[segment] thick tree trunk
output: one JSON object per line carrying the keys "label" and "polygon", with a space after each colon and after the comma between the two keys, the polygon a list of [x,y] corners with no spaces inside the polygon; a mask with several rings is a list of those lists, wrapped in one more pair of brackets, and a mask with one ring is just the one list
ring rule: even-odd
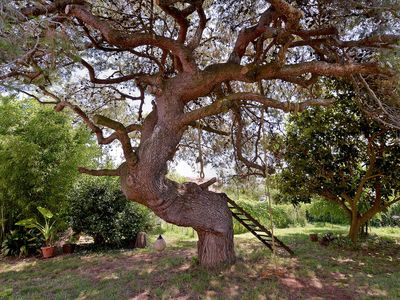
{"label": "thick tree trunk", "polygon": [[221,265],[232,264],[235,260],[233,237],[233,231],[232,216],[227,204],[227,195],[216,193],[209,191],[194,183],[178,184],[167,179],[163,176],[162,178],[146,178],[137,174],[134,169],[129,171],[126,167],[126,175],[121,176],[122,189],[127,198],[145,205],[149,208],[157,215],[167,222],[177,225],[187,227],[191,227],[197,232],[199,237],[198,246],[198,258],[201,265],[207,268],[213,268]]}
{"label": "thick tree trunk", "polygon": [[226,195],[203,190],[198,186],[193,183],[183,185],[184,193],[171,204],[169,208],[161,212],[155,208],[153,211],[165,220],[174,224],[194,228],[198,234],[198,257],[200,265],[207,268],[211,268],[234,263],[235,259],[233,236],[233,229],[232,216],[227,204]]}
{"label": "thick tree trunk", "polygon": [[362,225],[360,221],[359,217],[355,216],[353,216],[351,221],[349,235],[350,238],[353,243],[357,242],[359,236],[361,225]]}
{"label": "thick tree trunk", "polygon": [[173,158],[180,140],[185,129],[175,123],[183,111],[182,101],[174,100],[175,89],[157,99],[157,108],[155,113],[149,115],[145,120],[140,143],[137,153],[137,161],[133,163],[126,163],[119,168],[122,190],[127,198],[146,206],[162,219],[173,224],[186,227],[191,227],[198,232],[199,238],[198,248],[200,264],[208,268],[220,265],[233,263],[235,259],[233,244],[233,233],[232,216],[227,204],[226,195],[212,192],[194,183],[179,184],[166,178],[167,170],[167,162]]}
{"label": "thick tree trunk", "polygon": [[231,213],[227,205],[226,199],[226,195],[211,192],[207,190],[203,190],[197,185],[193,183],[187,183],[179,187],[180,195],[174,199],[167,208],[160,209],[157,207],[150,207],[155,213],[166,221],[180,226],[191,227],[195,229],[198,234],[198,257],[200,265],[207,268],[211,268],[234,263],[235,259],[233,236],[233,226]]}
{"label": "thick tree trunk", "polygon": [[199,262],[202,266],[210,268],[220,265],[225,264],[230,264],[234,263],[235,259],[234,247],[233,238],[233,228],[229,232],[222,234],[218,234],[204,231],[200,230],[197,231],[199,239],[198,244],[198,254]]}

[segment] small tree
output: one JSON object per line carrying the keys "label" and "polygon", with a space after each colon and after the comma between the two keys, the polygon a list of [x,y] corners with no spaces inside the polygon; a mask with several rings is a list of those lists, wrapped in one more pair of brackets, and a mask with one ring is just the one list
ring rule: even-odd
{"label": "small tree", "polygon": [[353,242],[356,241],[361,227],[376,214],[385,210],[391,205],[400,200],[400,182],[397,177],[400,172],[400,145],[395,131],[384,128],[362,115],[360,111],[353,101],[354,94],[348,86],[335,86],[340,101],[333,107],[327,109],[315,108],[291,117],[287,126],[287,146],[284,158],[288,163],[281,176],[281,188],[284,192],[295,196],[295,199],[307,200],[315,193],[330,201],[339,204],[349,217],[350,225],[349,235]]}

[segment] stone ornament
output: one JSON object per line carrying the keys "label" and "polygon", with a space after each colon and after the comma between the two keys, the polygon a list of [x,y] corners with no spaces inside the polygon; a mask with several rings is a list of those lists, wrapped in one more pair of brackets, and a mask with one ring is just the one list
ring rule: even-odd
{"label": "stone ornament", "polygon": [[166,247],[166,243],[162,236],[160,234],[159,236],[155,242],[154,245],[154,250],[155,248],[158,252],[162,252]]}

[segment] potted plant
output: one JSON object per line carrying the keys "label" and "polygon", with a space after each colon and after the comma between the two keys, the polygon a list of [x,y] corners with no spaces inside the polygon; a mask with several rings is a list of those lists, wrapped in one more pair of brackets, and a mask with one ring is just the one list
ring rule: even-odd
{"label": "potted plant", "polygon": [[53,257],[55,253],[55,247],[53,246],[53,242],[55,234],[55,221],[51,222],[50,221],[53,217],[53,213],[49,210],[40,206],[36,208],[39,209],[38,210],[44,218],[45,221],[44,224],[39,223],[35,218],[31,218],[22,220],[16,223],[16,225],[23,226],[27,228],[34,228],[38,230],[43,235],[45,242],[45,246],[41,247],[43,258]]}
{"label": "potted plant", "polygon": [[72,234],[74,235],[71,235],[67,242],[63,244],[62,249],[64,254],[72,254],[74,252],[78,238],[76,234]]}

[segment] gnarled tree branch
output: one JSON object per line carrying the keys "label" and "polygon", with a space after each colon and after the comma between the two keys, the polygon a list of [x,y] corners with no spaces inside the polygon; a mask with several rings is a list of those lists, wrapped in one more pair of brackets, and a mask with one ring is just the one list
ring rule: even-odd
{"label": "gnarled tree branch", "polygon": [[83,0],[56,0],[52,3],[47,5],[35,5],[27,7],[24,8],[20,10],[21,14],[22,14],[27,17],[36,17],[38,16],[50,14],[59,11],[63,11],[67,5],[75,4],[80,5],[85,5],[87,1]]}
{"label": "gnarled tree branch", "polygon": [[79,167],[78,170],[81,174],[82,173],[94,176],[120,176],[120,172],[119,169],[102,169],[98,170],[90,169],[82,167]]}
{"label": "gnarled tree branch", "polygon": [[197,69],[197,67],[191,55],[191,51],[190,51],[180,43],[168,38],[145,33],[129,33],[125,31],[114,29],[107,21],[101,20],[95,16],[82,5],[67,5],[65,9],[65,14],[75,17],[81,21],[100,31],[106,41],[112,45],[124,48],[134,48],[143,45],[150,45],[171,51],[175,55],[180,59],[184,71],[192,73]]}
{"label": "gnarled tree branch", "polygon": [[199,23],[195,33],[191,40],[188,44],[188,48],[193,51],[195,49],[200,45],[200,43],[204,30],[206,26],[207,20],[206,16],[202,7],[202,1],[201,0],[201,4],[197,4],[196,10],[199,17]]}
{"label": "gnarled tree branch", "polygon": [[132,74],[115,78],[110,78],[102,79],[96,78],[95,72],[93,67],[86,61],[84,59],[80,59],[83,66],[87,69],[89,73],[89,77],[91,82],[97,84],[112,84],[125,82],[134,79],[139,78],[137,77],[142,76],[145,74]]}
{"label": "gnarled tree branch", "polygon": [[[266,33],[269,27],[268,27],[278,16],[278,14],[273,6],[269,7],[261,16],[258,24],[252,27],[241,30],[235,43],[234,48],[230,56],[228,61],[235,63],[240,64],[241,59],[245,53],[247,46],[252,42],[262,35]],[[275,30],[270,27],[269,36],[271,37],[275,34]]]}
{"label": "gnarled tree branch", "polygon": [[[103,145],[110,144],[115,140],[119,138],[116,132],[112,133],[109,137],[104,137],[103,131],[97,126],[92,122],[85,112],[80,109],[80,107],[69,102],[65,101],[60,101],[55,107],[56,112],[62,111],[65,107],[69,107],[71,109],[79,116],[80,116],[83,121],[91,130],[96,135],[98,144]],[[126,131],[129,133],[130,132],[141,130],[141,126],[136,124],[132,124],[126,127]]]}
{"label": "gnarled tree branch", "polygon": [[115,133],[117,138],[121,143],[124,155],[128,163],[128,164],[133,163],[134,165],[137,161],[137,157],[132,147],[127,128],[121,123],[104,116],[100,115],[94,115],[93,119],[95,123],[106,127],[115,130]]}
{"label": "gnarled tree branch", "polygon": [[283,102],[270,98],[264,96],[260,94],[254,93],[236,93],[228,95],[224,98],[218,99],[211,104],[207,106],[191,111],[183,115],[181,122],[184,124],[189,124],[189,123],[209,116],[216,115],[223,113],[227,111],[233,106],[235,102],[242,101],[252,101],[257,102],[261,104],[266,108],[273,108],[281,110],[285,112],[301,112],[306,108],[312,106],[328,106],[332,105],[335,101],[328,99],[312,99],[301,102],[296,103],[288,102]]}
{"label": "gnarled tree branch", "polygon": [[257,65],[253,64],[244,66],[232,63],[215,64],[206,68],[196,76],[190,84],[184,90],[183,88],[181,97],[183,101],[187,102],[196,98],[208,95],[214,88],[224,82],[235,80],[250,83],[254,83],[263,80],[279,79],[291,81],[291,79],[304,75],[309,74],[315,78],[321,76],[344,77],[348,77],[354,74],[377,74],[387,76],[392,76],[396,73],[388,68],[383,67],[377,63],[331,63],[320,61],[313,61],[284,65],[280,65],[276,63],[272,63],[261,65]]}

